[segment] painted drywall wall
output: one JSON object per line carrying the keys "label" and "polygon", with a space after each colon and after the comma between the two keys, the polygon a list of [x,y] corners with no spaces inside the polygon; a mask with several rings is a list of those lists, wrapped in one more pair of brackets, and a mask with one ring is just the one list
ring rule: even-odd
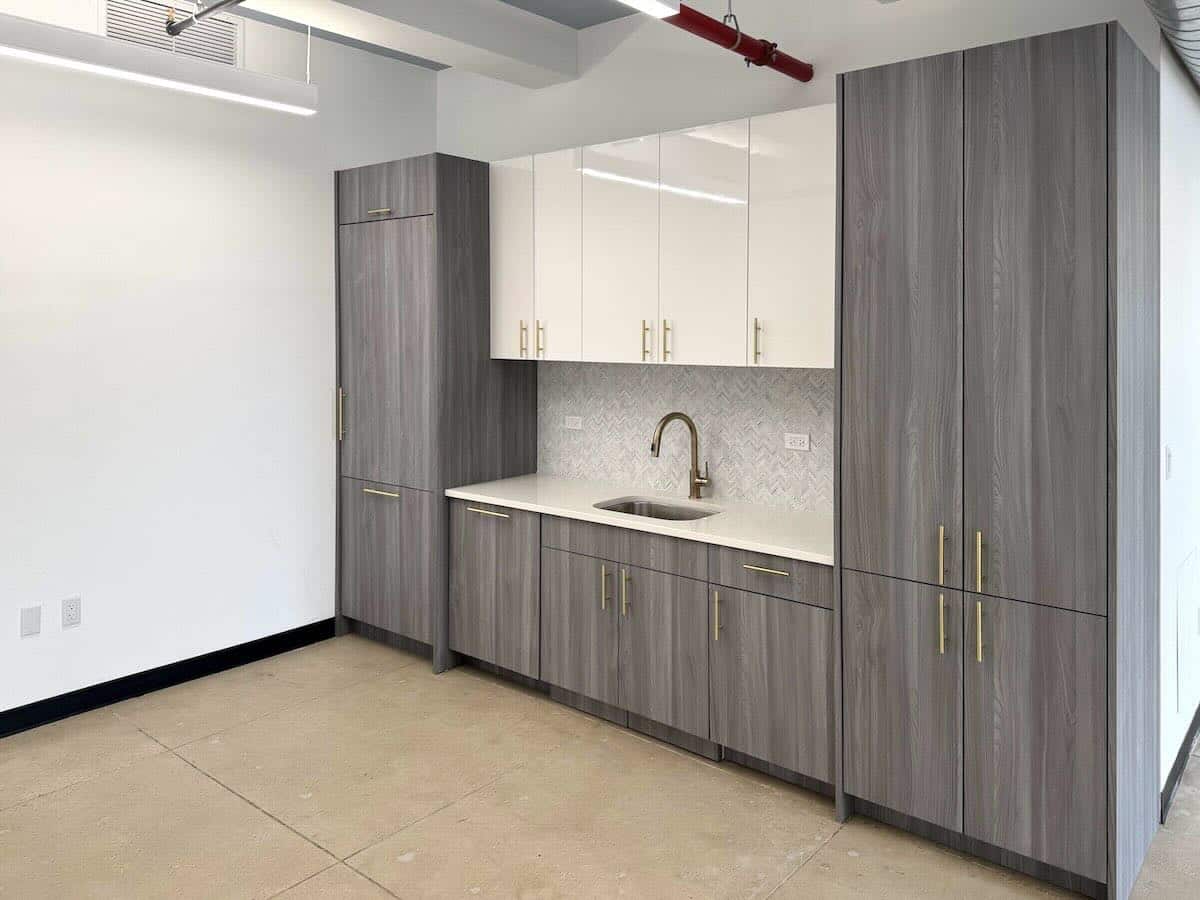
{"label": "painted drywall wall", "polygon": [[[434,149],[436,85],[431,72],[336,45],[315,42],[312,73],[320,88],[321,112],[309,119],[6,60],[0,62],[0,197],[0,424],[0,710],[328,618],[334,613],[334,168],[426,152]],[[303,44],[291,33],[248,22],[247,62],[303,70]],[[19,609],[43,604],[42,635],[19,638]],[[60,600],[78,594],[84,601],[81,627],[60,629]]]}
{"label": "painted drywall wall", "polygon": [[1164,45],[1161,69],[1161,438],[1163,449],[1161,516],[1161,738],[1162,764],[1159,772],[1165,782],[1200,700],[1200,419],[1196,411],[1196,399],[1200,394],[1200,361],[1195,353],[1200,332],[1200,226],[1200,169],[1197,165],[1197,149],[1200,145],[1200,93],[1171,51]]}
{"label": "painted drywall wall", "polygon": [[[778,42],[784,50],[814,63],[818,75],[808,86],[768,70],[747,69],[734,55],[645,15],[634,15],[580,31],[580,78],[568,83],[533,91],[450,68],[438,74],[438,146],[441,151],[489,160],[604,141],[834,101],[836,73],[1087,24],[1119,20],[1153,61],[1158,59],[1158,27],[1142,0],[1009,0],[1000,3],[981,0],[910,0],[884,5],[876,0],[738,0],[734,7],[746,32]],[[691,5],[717,18],[725,11],[725,0],[696,0]]]}

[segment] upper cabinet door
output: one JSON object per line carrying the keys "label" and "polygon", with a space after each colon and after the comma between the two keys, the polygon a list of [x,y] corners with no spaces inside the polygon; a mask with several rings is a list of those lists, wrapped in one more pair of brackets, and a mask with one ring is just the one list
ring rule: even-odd
{"label": "upper cabinet door", "polygon": [[811,368],[833,368],[836,274],[836,230],[837,106],[830,104],[752,118],[750,122],[748,323],[746,356],[750,365]]}
{"label": "upper cabinet door", "polygon": [[742,337],[746,321],[748,120],[743,120],[661,135],[660,190],[660,361],[673,363],[739,366],[746,365],[746,346]]}
{"label": "upper cabinet door", "polygon": [[337,174],[339,224],[430,214],[434,213],[436,186],[436,154],[421,156],[341,171]]}
{"label": "upper cabinet door", "polygon": [[932,584],[961,585],[962,411],[962,54],[952,54],[847,74],[843,82],[843,189],[841,545],[842,562],[848,568]]}
{"label": "upper cabinet door", "polygon": [[659,139],[657,135],[583,148],[583,360],[614,362],[650,362],[658,360],[659,252]]}
{"label": "upper cabinet door", "polygon": [[536,358],[554,360],[580,360],[582,355],[582,162],[580,149],[570,149],[534,156],[534,256],[535,300],[533,349]]}
{"label": "upper cabinet door", "polygon": [[493,358],[534,358],[534,272],[533,157],[527,156],[490,164],[491,354]]}
{"label": "upper cabinet door", "polygon": [[1097,26],[967,51],[965,55],[966,114],[965,397],[964,413],[965,541],[970,560],[967,587],[987,594],[1101,614],[1106,611],[1107,321],[1107,114],[1105,26]]}

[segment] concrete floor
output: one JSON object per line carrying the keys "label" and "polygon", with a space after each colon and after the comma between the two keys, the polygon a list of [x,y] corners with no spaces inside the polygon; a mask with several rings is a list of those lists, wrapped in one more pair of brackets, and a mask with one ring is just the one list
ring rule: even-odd
{"label": "concrete floor", "polygon": [[[604,723],[469,668],[434,677],[423,660],[353,637],[344,637],[0,740],[0,898],[219,898],[558,897],[989,898],[1064,895],[1042,884],[863,819],[837,824],[829,800],[729,764],[718,765]],[[1200,764],[1194,758],[1167,826],[1158,836],[1138,887],[1138,897],[1200,897]]]}

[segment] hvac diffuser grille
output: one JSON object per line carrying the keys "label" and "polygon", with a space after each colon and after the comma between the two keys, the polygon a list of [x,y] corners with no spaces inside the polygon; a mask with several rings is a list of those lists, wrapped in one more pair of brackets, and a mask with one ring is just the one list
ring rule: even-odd
{"label": "hvac diffuser grille", "polygon": [[108,37],[175,52],[184,55],[233,66],[239,64],[240,32],[240,19],[216,13],[202,20],[173,40],[166,32],[165,27],[169,11],[174,8],[176,19],[183,19],[193,12],[196,5],[190,2],[163,3],[152,0],[105,0],[105,32]]}

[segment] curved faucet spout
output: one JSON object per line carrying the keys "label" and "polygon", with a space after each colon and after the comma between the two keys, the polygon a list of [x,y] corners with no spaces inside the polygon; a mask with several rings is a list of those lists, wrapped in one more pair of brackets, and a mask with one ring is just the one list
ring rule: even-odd
{"label": "curved faucet spout", "polygon": [[706,462],[704,475],[700,475],[699,462],[699,439],[698,430],[692,418],[683,412],[676,411],[669,413],[661,418],[656,427],[652,438],[650,450],[652,457],[658,458],[660,454],[662,434],[666,426],[672,421],[677,420],[682,422],[689,428],[691,443],[691,461],[689,499],[701,499],[701,487],[709,485],[708,466]]}

